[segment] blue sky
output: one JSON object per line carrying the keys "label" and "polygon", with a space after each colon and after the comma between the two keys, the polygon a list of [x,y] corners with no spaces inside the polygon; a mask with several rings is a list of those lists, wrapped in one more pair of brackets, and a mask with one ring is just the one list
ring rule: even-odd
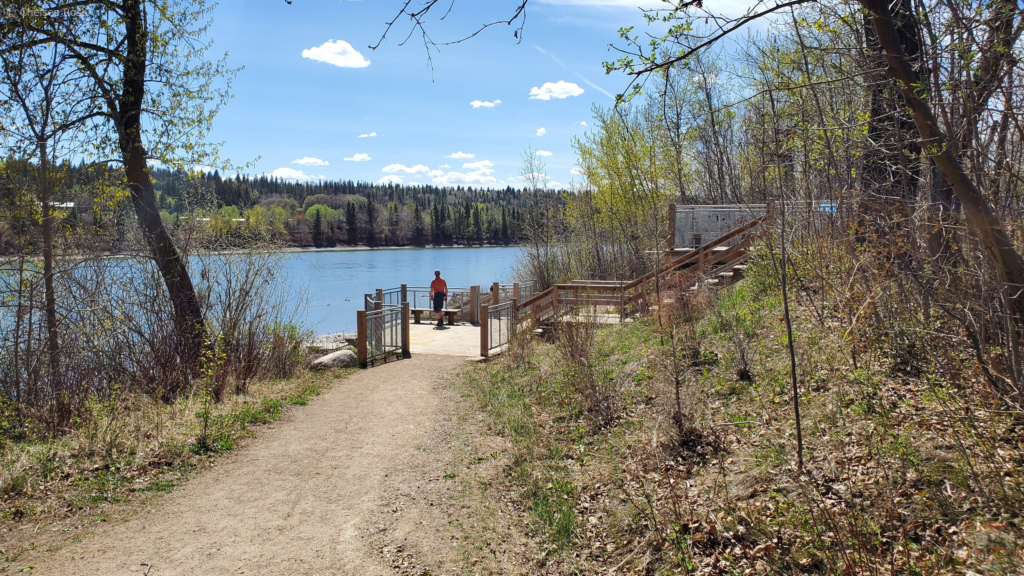
{"label": "blue sky", "polygon": [[[629,80],[621,75],[605,76],[601,62],[615,58],[606,47],[617,40],[620,26],[647,28],[637,5],[651,0],[533,0],[529,5],[523,41],[517,44],[508,26],[494,27],[468,42],[432,52],[433,69],[429,68],[423,43],[416,35],[404,46],[398,46],[410,29],[401,20],[379,49],[370,51],[402,4],[401,0],[295,0],[290,6],[282,0],[222,0],[214,13],[213,54],[228,52],[231,67],[245,66],[234,84],[234,97],[216,119],[211,139],[225,142],[221,154],[238,165],[260,158],[247,172],[273,174],[298,180],[322,178],[448,185],[515,186],[522,151],[527,145],[542,152],[552,182],[569,185],[576,160],[570,142],[589,128],[592,104],[613,105],[613,95],[623,91]],[[452,40],[511,10],[517,0],[456,0],[454,10],[444,22],[434,20],[429,30],[436,41]]]}

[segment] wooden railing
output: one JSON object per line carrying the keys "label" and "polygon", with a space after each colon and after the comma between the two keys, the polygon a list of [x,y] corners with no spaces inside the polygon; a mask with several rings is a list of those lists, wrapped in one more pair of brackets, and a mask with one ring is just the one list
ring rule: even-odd
{"label": "wooden railing", "polygon": [[[621,320],[649,308],[657,282],[662,283],[664,288],[672,287],[677,288],[688,282],[693,281],[710,268],[746,257],[749,247],[756,235],[748,233],[760,226],[767,216],[761,216],[736,229],[684,254],[677,256],[670,252],[670,261],[651,272],[631,281],[602,281],[576,280],[566,284],[557,284],[518,304],[516,310],[518,319],[535,326],[554,318],[558,318],[573,310],[589,308],[595,311],[603,309],[606,314],[617,312]],[[726,245],[744,234],[748,234],[732,247]]]}

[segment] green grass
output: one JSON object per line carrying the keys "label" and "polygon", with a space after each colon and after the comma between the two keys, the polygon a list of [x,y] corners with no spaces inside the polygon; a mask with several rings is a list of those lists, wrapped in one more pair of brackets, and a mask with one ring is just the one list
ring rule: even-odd
{"label": "green grass", "polygon": [[497,371],[483,377],[478,384],[478,388],[481,398],[493,424],[499,433],[515,440],[528,440],[534,437],[536,430],[536,423],[533,410],[522,390],[514,385],[516,375],[507,371]]}
{"label": "green grass", "polygon": [[569,545],[577,530],[577,520],[575,510],[575,504],[577,495],[576,490],[570,481],[565,479],[556,479],[545,487],[532,487],[525,492],[524,497],[530,504],[530,510],[541,528],[546,531],[557,549],[561,550]]}
{"label": "green grass", "polygon": [[138,491],[140,492],[149,493],[161,493],[169,491],[175,487],[177,483],[171,480],[163,479],[158,479]]}

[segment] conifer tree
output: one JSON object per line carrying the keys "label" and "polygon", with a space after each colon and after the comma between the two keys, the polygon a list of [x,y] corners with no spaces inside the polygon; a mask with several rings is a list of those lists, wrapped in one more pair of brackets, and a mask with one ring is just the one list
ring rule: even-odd
{"label": "conifer tree", "polygon": [[377,244],[376,231],[376,218],[377,216],[372,193],[367,193],[367,199],[366,218],[367,222],[366,233],[366,244],[370,246],[374,246]]}
{"label": "conifer tree", "polygon": [[357,243],[358,239],[358,232],[357,211],[354,202],[348,201],[346,208],[346,231],[348,244],[353,245]]}
{"label": "conifer tree", "polygon": [[417,245],[421,245],[425,244],[425,224],[421,208],[417,202],[414,206],[413,217],[413,244]]}

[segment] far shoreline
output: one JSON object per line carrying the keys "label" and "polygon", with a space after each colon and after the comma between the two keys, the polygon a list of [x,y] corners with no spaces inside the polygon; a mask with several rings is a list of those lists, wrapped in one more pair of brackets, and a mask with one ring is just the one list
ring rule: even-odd
{"label": "far shoreline", "polygon": [[[380,250],[400,250],[459,249],[500,248],[522,248],[522,245],[514,244],[503,245],[489,244],[484,245],[442,245],[436,246],[432,245],[426,246],[382,246],[378,247],[362,246],[339,246],[322,248],[308,247],[283,247],[275,250],[282,253],[329,252],[365,251]],[[217,253],[233,253],[244,252],[245,249],[219,252]]]}

